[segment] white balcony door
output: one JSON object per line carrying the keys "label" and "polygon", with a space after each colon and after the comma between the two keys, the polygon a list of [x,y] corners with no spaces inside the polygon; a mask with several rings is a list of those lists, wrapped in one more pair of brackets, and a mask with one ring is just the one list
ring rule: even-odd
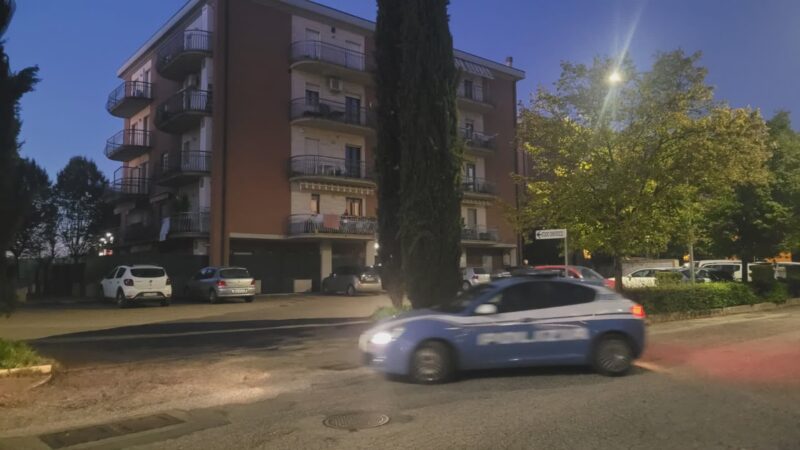
{"label": "white balcony door", "polygon": [[347,51],[346,55],[345,66],[359,70],[364,70],[364,60],[361,43],[350,41],[346,41],[346,45]]}
{"label": "white balcony door", "polygon": [[319,31],[311,29],[306,29],[306,55],[311,58],[316,59],[320,59],[321,49],[321,36]]}

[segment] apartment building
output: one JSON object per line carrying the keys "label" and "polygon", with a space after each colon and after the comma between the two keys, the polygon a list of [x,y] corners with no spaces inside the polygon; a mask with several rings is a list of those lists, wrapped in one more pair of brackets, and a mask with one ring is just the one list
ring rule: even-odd
{"label": "apartment building", "polygon": [[[119,252],[181,252],[208,256],[211,264],[234,264],[248,267],[260,281],[262,292],[289,292],[319,288],[320,281],[339,265],[375,263],[380,251],[376,243],[377,187],[373,171],[376,140],[374,115],[373,40],[374,23],[313,2],[302,0],[191,0],[118,70],[123,83],[109,95],[107,111],[124,119],[123,129],[107,141],[106,156],[121,163],[113,178],[115,212],[120,217]],[[462,265],[494,267],[517,263],[518,239],[498,202],[514,204],[517,192],[509,175],[518,169],[514,144],[517,81],[525,76],[519,69],[456,50],[454,60],[462,75],[458,90],[459,130],[465,142]]]}

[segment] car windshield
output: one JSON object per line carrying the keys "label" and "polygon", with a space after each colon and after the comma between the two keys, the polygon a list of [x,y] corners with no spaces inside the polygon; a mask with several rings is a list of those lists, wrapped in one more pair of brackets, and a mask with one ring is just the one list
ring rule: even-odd
{"label": "car windshield", "polygon": [[432,309],[439,311],[453,313],[461,312],[466,308],[478,297],[493,287],[493,284],[480,284],[466,291],[462,292],[455,298],[451,302],[435,306]]}
{"label": "car windshield", "polygon": [[600,280],[604,279],[600,274],[591,269],[587,268],[581,268],[580,271],[581,274],[584,279],[593,280]]}
{"label": "car windshield", "polygon": [[157,278],[165,276],[165,270],[158,268],[133,268],[130,270],[132,277],[143,278]]}
{"label": "car windshield", "polygon": [[220,269],[219,274],[220,278],[228,279],[247,278],[252,278],[247,269],[241,268],[231,268],[229,269]]}

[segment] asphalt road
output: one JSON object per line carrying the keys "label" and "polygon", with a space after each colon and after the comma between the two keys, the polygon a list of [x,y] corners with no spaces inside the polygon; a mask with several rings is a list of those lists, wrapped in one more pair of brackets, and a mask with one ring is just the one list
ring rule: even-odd
{"label": "asphalt road", "polygon": [[[223,314],[198,316],[178,321],[145,320],[139,325],[43,337],[33,343],[45,352],[65,359],[74,369],[42,391],[11,405],[0,418],[0,448],[13,448],[2,437],[31,436],[47,430],[65,429],[67,423],[102,423],[116,417],[176,409],[224,417],[225,424],[196,428],[168,439],[144,435],[124,447],[186,449],[239,448],[611,448],[800,448],[800,307],[765,312],[654,325],[649,329],[649,345],[640,368],[625,378],[606,378],[582,369],[538,369],[468,373],[450,385],[420,386],[389,380],[357,366],[358,356],[353,340],[365,325],[360,322],[362,303],[349,303],[351,299],[314,298],[303,300],[281,300],[285,306],[262,304],[244,312],[223,304]],[[354,431],[328,428],[322,424],[325,417],[353,413],[388,415],[388,425]],[[310,320],[300,320],[308,308],[325,311]],[[52,417],[48,425],[27,418],[33,414]],[[155,382],[153,371],[160,371],[160,384]],[[209,374],[198,367],[212,368]],[[361,298],[365,302],[382,300]]]}

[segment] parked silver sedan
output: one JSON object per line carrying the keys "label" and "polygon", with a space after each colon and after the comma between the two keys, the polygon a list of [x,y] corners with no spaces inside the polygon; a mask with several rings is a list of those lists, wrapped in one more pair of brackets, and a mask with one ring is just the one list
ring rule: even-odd
{"label": "parked silver sedan", "polygon": [[380,292],[382,288],[381,278],[375,269],[371,267],[344,266],[335,269],[333,273],[322,281],[322,292],[328,294],[342,292],[350,296],[363,292]]}
{"label": "parked silver sedan", "polygon": [[243,298],[247,303],[252,302],[256,293],[255,281],[246,268],[236,267],[206,267],[198,272],[191,280],[186,283],[184,293],[186,297],[207,299],[210,303],[217,303],[223,298]]}

